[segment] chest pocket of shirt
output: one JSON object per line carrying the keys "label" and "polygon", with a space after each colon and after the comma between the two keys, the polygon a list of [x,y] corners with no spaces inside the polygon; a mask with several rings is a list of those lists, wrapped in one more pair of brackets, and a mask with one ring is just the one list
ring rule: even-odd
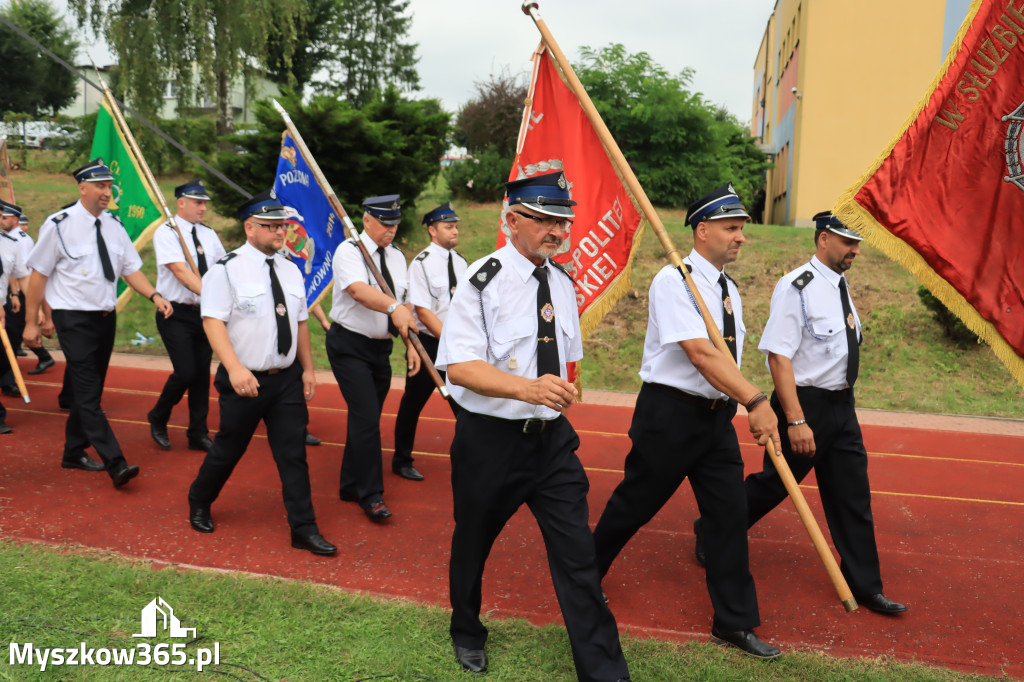
{"label": "chest pocket of shirt", "polygon": [[244,282],[236,285],[236,292],[237,301],[235,307],[237,312],[246,316],[259,316],[268,314],[271,301],[269,289],[253,282]]}
{"label": "chest pocket of shirt", "polygon": [[439,299],[443,297],[448,297],[448,293],[449,287],[447,273],[442,276],[437,276],[433,277],[428,280],[428,287],[430,296],[436,299]]}
{"label": "chest pocket of shirt", "polygon": [[289,280],[283,287],[285,293],[289,304],[288,308],[291,315],[294,311],[301,310],[304,305],[305,297],[305,292],[303,283],[298,281],[294,282]]}
{"label": "chest pocket of shirt", "polygon": [[572,322],[572,318],[571,314],[563,315],[555,315],[563,334],[566,342],[564,345],[567,349],[570,346],[568,342],[575,338],[575,326]]}
{"label": "chest pocket of shirt", "polygon": [[520,358],[520,365],[523,359],[533,354],[536,350],[537,321],[529,317],[520,317],[495,324],[493,331],[491,349],[497,359],[501,359],[510,354]]}
{"label": "chest pocket of shirt", "polygon": [[810,324],[814,334],[819,339],[815,349],[824,356],[833,356],[839,353],[845,352],[845,321],[840,318],[811,319]]}

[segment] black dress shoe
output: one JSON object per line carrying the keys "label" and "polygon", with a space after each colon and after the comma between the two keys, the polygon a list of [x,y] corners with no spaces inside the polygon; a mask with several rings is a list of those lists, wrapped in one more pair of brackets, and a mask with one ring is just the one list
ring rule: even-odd
{"label": "black dress shoe", "polygon": [[19,348],[14,351],[14,354],[18,357],[25,357],[29,354],[24,350],[25,349]]}
{"label": "black dress shoe", "polygon": [[213,445],[213,441],[207,436],[203,436],[199,438],[188,438],[188,449],[198,451],[209,452]]}
{"label": "black dress shoe", "polygon": [[193,503],[190,499],[189,504],[190,512],[189,521],[192,528],[197,531],[203,533],[210,533],[214,532],[214,526],[210,512],[210,506]]}
{"label": "black dress shoe", "polygon": [[337,552],[337,548],[326,540],[318,533],[307,535],[298,535],[292,534],[291,539],[292,548],[304,549],[316,555],[332,555]]}
{"label": "black dress shoe", "polygon": [[312,434],[307,430],[305,433],[305,446],[317,446],[321,444],[321,439],[317,437]]}
{"label": "black dress shoe", "polygon": [[903,604],[892,601],[880,593],[869,595],[870,596],[856,598],[858,603],[868,609],[879,613],[891,615],[901,613],[907,611],[907,607]]}
{"label": "black dress shoe", "polygon": [[62,468],[71,469],[80,469],[86,471],[103,471],[107,468],[103,463],[95,461],[83,453],[77,456],[63,458],[61,464]]}
{"label": "black dress shoe", "polygon": [[139,465],[132,465],[122,464],[119,468],[112,472],[111,476],[114,488],[118,488],[122,487],[139,474],[140,470]]}
{"label": "black dress shoe", "polygon": [[759,639],[751,629],[728,633],[724,633],[713,627],[711,633],[711,641],[715,644],[722,646],[732,646],[753,657],[765,660],[773,659],[781,656],[781,651]]}
{"label": "black dress shoe", "polygon": [[32,375],[36,375],[40,374],[44,372],[51,367],[55,365],[55,361],[51,358],[40,360],[35,368],[28,370],[27,374]]}
{"label": "black dress shoe", "polygon": [[425,477],[412,466],[408,464],[408,466],[393,468],[393,473],[408,480],[415,481],[423,481]]}
{"label": "black dress shoe", "polygon": [[706,556],[703,537],[702,534],[702,522],[699,516],[694,522],[693,527],[696,539],[695,544],[695,556],[698,563],[702,566],[706,566]]}
{"label": "black dress shoe", "polygon": [[166,425],[151,423],[150,428],[151,437],[158,447],[165,450],[171,450],[171,445],[167,431]]}
{"label": "black dress shoe", "polygon": [[364,508],[365,513],[372,521],[382,521],[392,516],[392,512],[387,507],[383,500],[379,500]]}
{"label": "black dress shoe", "polygon": [[12,432],[12,428],[6,424],[4,420],[0,420],[0,434],[7,434]]}
{"label": "black dress shoe", "polygon": [[21,393],[16,384],[4,385],[0,391],[4,395],[12,397],[21,397]]}
{"label": "black dress shoe", "polygon": [[482,674],[487,672],[488,664],[488,660],[484,649],[469,649],[461,647],[457,645],[453,645],[456,659],[460,662],[462,669],[467,672]]}

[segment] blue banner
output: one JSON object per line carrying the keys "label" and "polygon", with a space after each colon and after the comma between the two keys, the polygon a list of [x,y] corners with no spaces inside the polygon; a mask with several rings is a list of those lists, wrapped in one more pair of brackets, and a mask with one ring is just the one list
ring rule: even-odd
{"label": "blue banner", "polygon": [[333,282],[332,263],[334,251],[346,238],[344,228],[314,176],[286,131],[282,137],[282,145],[274,183],[274,191],[283,204],[292,209],[283,251],[285,255],[298,265],[304,276],[307,306],[312,306]]}

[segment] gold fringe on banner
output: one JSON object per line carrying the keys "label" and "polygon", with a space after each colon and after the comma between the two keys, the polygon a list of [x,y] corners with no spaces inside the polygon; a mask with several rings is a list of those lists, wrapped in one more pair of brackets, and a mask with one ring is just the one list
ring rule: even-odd
{"label": "gold fringe on banner", "polygon": [[885,150],[856,182],[839,197],[833,211],[837,218],[850,227],[864,234],[867,241],[882,250],[885,255],[905,268],[973,332],[993,349],[996,356],[1008,369],[1017,382],[1024,388],[1024,361],[1004,339],[990,322],[984,319],[962,295],[929,265],[918,252],[883,226],[857,202],[856,196],[887,159],[927,106],[933,93],[946,76],[962,46],[963,41],[984,0],[973,0],[967,16],[951,46],[944,63],[914,110],[904,123],[899,133],[893,137]]}

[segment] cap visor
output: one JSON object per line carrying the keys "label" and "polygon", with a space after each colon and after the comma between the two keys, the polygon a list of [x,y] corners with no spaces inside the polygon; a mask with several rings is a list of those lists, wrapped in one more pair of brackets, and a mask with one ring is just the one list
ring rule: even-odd
{"label": "cap visor", "polygon": [[539,204],[519,202],[522,205],[530,209],[546,215],[562,218],[574,218],[575,215],[571,207],[567,206],[554,205],[550,204]]}
{"label": "cap visor", "polygon": [[848,227],[830,226],[827,229],[828,231],[838,235],[859,241],[863,240],[863,236]]}
{"label": "cap visor", "polygon": [[191,193],[185,193],[181,195],[183,197],[201,200],[205,200],[207,201],[211,200],[211,197],[205,194]]}
{"label": "cap visor", "polygon": [[743,209],[735,208],[707,219],[710,221],[728,218],[743,218],[752,219]]}

